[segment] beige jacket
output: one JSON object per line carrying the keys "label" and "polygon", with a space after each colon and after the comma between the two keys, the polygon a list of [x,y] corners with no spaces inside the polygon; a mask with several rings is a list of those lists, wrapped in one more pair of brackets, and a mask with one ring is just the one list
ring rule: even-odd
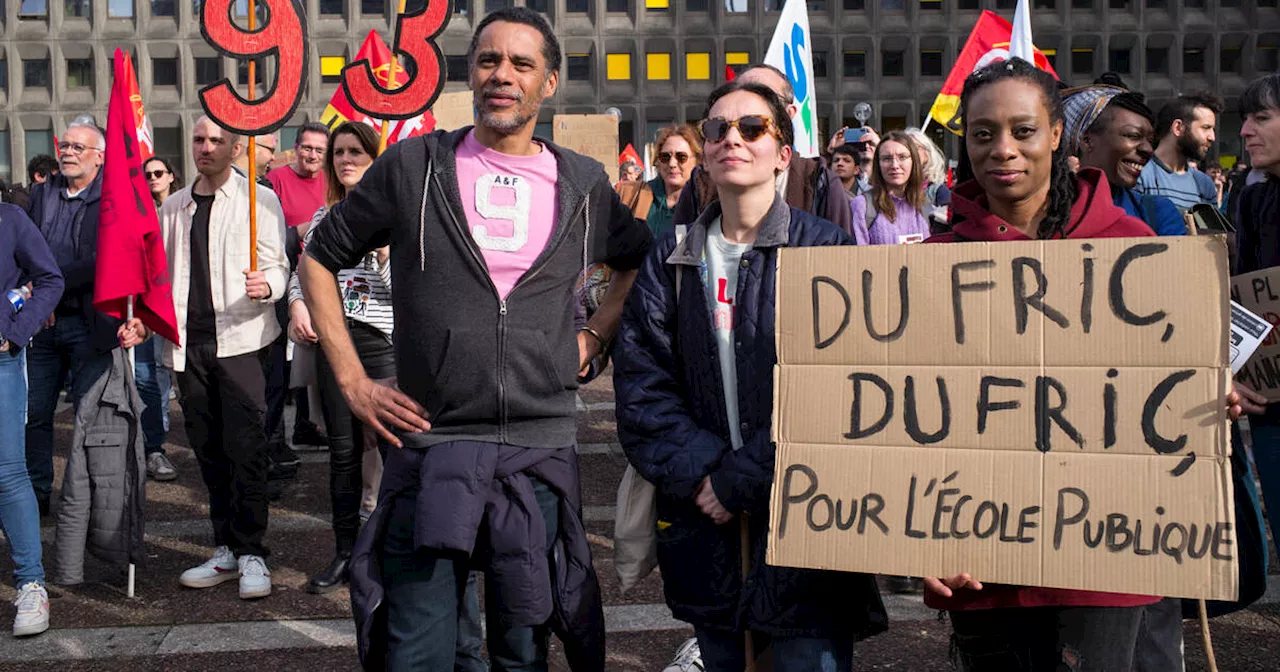
{"label": "beige jacket", "polygon": [[[217,357],[224,358],[251,353],[268,346],[281,332],[273,302],[285,298],[289,267],[284,248],[285,232],[284,216],[277,196],[269,189],[257,185],[257,235],[258,269],[264,272],[271,289],[271,297],[257,302],[246,295],[244,270],[249,268],[248,180],[233,170],[231,177],[216,193],[210,216],[209,233],[210,280],[217,332]],[[196,207],[189,185],[166,199],[159,212],[160,225],[169,266],[179,335],[185,344],[190,275],[190,230]],[[175,371],[185,371],[185,354],[183,348],[165,342],[163,361]]]}

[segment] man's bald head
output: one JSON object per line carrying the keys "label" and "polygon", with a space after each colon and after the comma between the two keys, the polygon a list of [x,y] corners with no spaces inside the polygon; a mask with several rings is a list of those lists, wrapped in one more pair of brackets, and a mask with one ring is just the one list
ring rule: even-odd
{"label": "man's bald head", "polygon": [[745,69],[736,79],[749,83],[755,83],[763,85],[771,89],[781,97],[784,104],[792,106],[795,102],[794,90],[786,75],[776,67],[765,64],[754,64]]}

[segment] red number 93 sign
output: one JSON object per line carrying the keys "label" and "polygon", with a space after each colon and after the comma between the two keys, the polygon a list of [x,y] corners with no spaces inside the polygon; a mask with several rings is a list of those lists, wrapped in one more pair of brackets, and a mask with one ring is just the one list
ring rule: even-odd
{"label": "red number 93 sign", "polygon": [[[232,19],[233,0],[204,0],[201,17],[202,33],[209,44],[221,54],[239,59],[276,58],[276,79],[262,96],[251,99],[240,95],[226,77],[200,90],[201,105],[211,120],[230,131],[247,136],[263,135],[278,130],[292,117],[301,100],[309,62],[309,48],[306,30],[306,15],[301,0],[256,0],[268,10],[266,23],[251,30],[240,27]],[[387,89],[378,83],[367,59],[355,61],[344,67],[342,83],[354,108],[369,117],[386,120],[410,119],[426,111],[441,92],[445,80],[440,49],[434,44],[434,38],[442,32],[452,14],[452,0],[426,0],[425,7],[413,13],[400,15],[397,20],[393,53],[403,57],[399,65],[407,73],[408,81],[397,89]]]}

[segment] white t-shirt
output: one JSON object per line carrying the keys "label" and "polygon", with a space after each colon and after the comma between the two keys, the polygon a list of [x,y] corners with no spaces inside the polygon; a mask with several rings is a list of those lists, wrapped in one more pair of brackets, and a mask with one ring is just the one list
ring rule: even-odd
{"label": "white t-shirt", "polygon": [[706,255],[708,280],[706,287],[721,370],[727,416],[732,448],[737,451],[743,444],[739,421],[736,364],[736,352],[734,342],[735,299],[742,256],[752,248],[751,244],[731,243],[724,238],[719,217],[709,227]]}

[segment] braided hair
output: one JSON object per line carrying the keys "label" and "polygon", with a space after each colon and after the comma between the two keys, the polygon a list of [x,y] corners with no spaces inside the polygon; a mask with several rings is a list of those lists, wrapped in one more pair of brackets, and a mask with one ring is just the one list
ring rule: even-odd
{"label": "braided hair", "polygon": [[[1051,122],[1060,123],[1064,121],[1063,104],[1056,79],[1050,74],[1019,58],[992,63],[977,70],[966,79],[960,101],[961,118],[967,129],[968,108],[974,94],[985,86],[1001,81],[1016,79],[1033,84],[1041,90],[1043,102],[1047,106]],[[1067,143],[1062,142],[1053,153],[1048,200],[1045,216],[1038,225],[1037,235],[1039,239],[1049,239],[1057,236],[1066,237],[1072,207],[1078,196],[1078,187],[1074,173],[1069,169]]]}

